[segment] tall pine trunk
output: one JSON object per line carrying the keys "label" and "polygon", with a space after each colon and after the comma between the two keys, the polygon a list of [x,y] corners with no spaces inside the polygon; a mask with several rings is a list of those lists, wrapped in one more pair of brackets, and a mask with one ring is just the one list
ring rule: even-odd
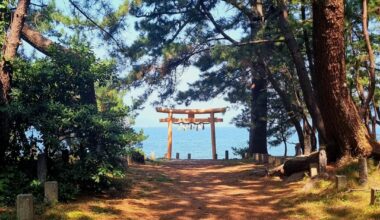
{"label": "tall pine trunk", "polygon": [[248,153],[251,157],[255,153],[267,154],[267,109],[268,111],[267,103],[268,99],[267,84],[267,80],[261,76],[256,76],[253,81],[253,85],[251,91],[251,124],[249,142],[249,146]]}
{"label": "tall pine trunk", "polygon": [[359,112],[349,94],[346,81],[345,62],[344,25],[344,0],[313,0],[313,39],[315,67],[315,81],[317,97],[329,140],[333,140],[335,143],[328,143],[327,151],[329,160],[337,160],[344,156],[366,156],[370,155],[372,151],[372,147],[375,143],[371,138],[366,128],[360,119]]}

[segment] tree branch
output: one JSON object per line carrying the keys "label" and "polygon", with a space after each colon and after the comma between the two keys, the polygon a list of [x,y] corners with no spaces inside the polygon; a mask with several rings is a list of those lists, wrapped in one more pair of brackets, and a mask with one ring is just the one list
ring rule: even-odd
{"label": "tree branch", "polygon": [[217,31],[224,37],[229,41],[234,44],[235,44],[239,43],[224,32],[224,31],[217,23],[210,12],[207,9],[204,4],[202,0],[200,1],[200,5],[202,9],[203,10],[201,10],[211,22],[214,26]]}
{"label": "tree branch", "polygon": [[366,98],[364,103],[364,107],[369,109],[369,104],[374,96],[375,90],[376,79],[375,78],[375,58],[368,32],[368,19],[367,4],[367,0],[362,0],[362,19],[363,33],[365,40],[369,63],[370,65],[369,70],[369,74],[370,82],[368,94]]}
{"label": "tree branch", "polygon": [[121,47],[119,46],[119,42],[115,39],[113,35],[106,30],[98,24],[91,18],[77,5],[71,0],[69,0],[70,4],[72,4],[74,8],[78,10],[82,15],[92,23],[98,28],[112,39],[116,44],[120,49]]}

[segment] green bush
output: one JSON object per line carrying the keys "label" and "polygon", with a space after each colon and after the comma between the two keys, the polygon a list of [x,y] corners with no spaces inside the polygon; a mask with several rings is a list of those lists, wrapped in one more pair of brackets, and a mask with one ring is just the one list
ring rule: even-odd
{"label": "green bush", "polygon": [[248,147],[233,147],[231,148],[232,150],[234,155],[239,156],[243,159],[244,159],[245,155],[248,151]]}
{"label": "green bush", "polygon": [[131,148],[129,152],[128,151],[128,155],[130,155],[133,162],[144,164],[145,162],[145,154],[142,150],[141,148]]}
{"label": "green bush", "polygon": [[18,194],[28,193],[32,193],[35,198],[38,202],[43,200],[43,187],[41,183],[37,180],[33,179],[25,173],[21,171],[15,166],[8,166],[0,172],[0,204],[7,205],[14,205]]}
{"label": "green bush", "polygon": [[0,203],[13,204],[18,193],[33,193],[38,200],[42,199],[42,186],[37,181],[37,154],[45,153],[47,160],[47,179],[58,181],[60,202],[74,199],[80,191],[99,192],[112,186],[112,179],[116,177],[122,178],[125,171],[120,159],[125,157],[129,149],[139,144],[144,138],[142,132],[137,132],[131,127],[134,116],[132,109],[124,104],[123,99],[126,92],[121,90],[114,60],[103,60],[97,59],[89,47],[79,42],[80,38],[75,38],[70,42],[70,53],[63,53],[55,48],[51,48],[51,57],[28,59],[20,58],[14,61],[12,96],[12,101],[7,108],[1,110],[8,111],[9,119],[11,125],[11,145],[6,151],[6,158],[1,158],[8,164],[15,164],[0,171]]}

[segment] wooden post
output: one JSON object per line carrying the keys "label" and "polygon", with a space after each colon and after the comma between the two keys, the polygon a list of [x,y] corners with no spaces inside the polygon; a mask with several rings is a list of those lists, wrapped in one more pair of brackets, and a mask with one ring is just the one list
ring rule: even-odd
{"label": "wooden post", "polygon": [[380,205],[380,189],[376,188],[371,188],[371,199],[370,204],[373,205]]}
{"label": "wooden post", "polygon": [[216,150],[216,145],[215,132],[215,128],[214,113],[210,113],[210,117],[211,121],[210,123],[211,127],[211,133],[212,149],[212,156],[215,161],[217,159]]}
{"label": "wooden post", "polygon": [[275,163],[275,157],[274,157],[270,155],[268,155],[268,161],[269,165],[274,165]]}
{"label": "wooden post", "polygon": [[259,160],[258,161],[261,165],[263,162],[263,154],[259,153],[261,154],[258,154],[258,158]]}
{"label": "wooden post", "polygon": [[325,148],[326,147],[322,145],[320,148],[319,153],[319,171],[320,173],[324,173],[326,172],[327,164],[327,156]]}
{"label": "wooden post", "polygon": [[268,164],[268,154],[262,154],[262,162],[266,164],[267,162]]}
{"label": "wooden post", "polygon": [[229,160],[229,153],[227,149],[225,152],[225,160]]}
{"label": "wooden post", "polygon": [[189,152],[188,154],[188,160],[192,159],[191,158],[191,154]]}
{"label": "wooden post", "polygon": [[281,157],[276,156],[274,160],[274,166],[281,166],[279,165],[283,164],[282,159]]}
{"label": "wooden post", "polygon": [[338,175],[334,176],[336,177],[336,188],[338,191],[343,190],[347,188],[347,177],[344,175]]}
{"label": "wooden post", "polygon": [[37,158],[38,158],[37,165],[37,174],[38,180],[42,183],[44,183],[46,180],[47,173],[47,169],[46,154],[44,153],[40,154],[39,154]]}
{"label": "wooden post", "polygon": [[253,155],[254,159],[255,162],[259,162],[260,158],[260,155],[258,153],[254,153]]}
{"label": "wooden post", "polygon": [[366,158],[362,157],[360,157],[359,160],[359,183],[363,185],[367,183],[368,179],[368,175],[367,162]]}
{"label": "wooden post", "polygon": [[167,149],[168,147],[167,152],[167,159],[169,159],[170,161],[172,154],[172,116],[173,116],[172,112],[169,112],[168,117],[168,144]]}
{"label": "wooden post", "polygon": [[17,219],[20,220],[32,220],[34,219],[34,215],[33,198],[32,194],[19,194],[17,197],[17,202],[16,200],[17,206]]}
{"label": "wooden post", "polygon": [[179,153],[176,153],[176,158],[178,161],[179,157]]}
{"label": "wooden post", "polygon": [[44,183],[44,190],[45,198],[45,202],[53,204],[58,202],[58,182],[56,181],[48,181]]}
{"label": "wooden post", "polygon": [[310,177],[314,177],[318,175],[318,164],[316,163],[311,163],[310,166]]}

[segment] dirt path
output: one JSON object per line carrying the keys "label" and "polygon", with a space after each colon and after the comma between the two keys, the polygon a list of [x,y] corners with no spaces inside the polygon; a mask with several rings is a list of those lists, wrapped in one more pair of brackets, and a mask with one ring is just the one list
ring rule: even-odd
{"label": "dirt path", "polygon": [[[131,193],[124,198],[114,199],[104,198],[73,204],[71,208],[64,207],[63,210],[71,211],[80,210],[87,218],[77,218],[81,219],[137,219],[141,220],[152,219],[215,219],[219,220],[230,219],[242,220],[247,219],[286,219],[277,207],[277,203],[281,197],[293,192],[295,185],[284,185],[281,180],[276,180],[269,178],[261,178],[251,175],[253,169],[259,167],[251,163],[202,161],[190,162],[174,162],[155,165],[135,165],[130,168],[129,175],[134,182]],[[96,217],[89,212],[97,212]]]}
{"label": "dirt path", "polygon": [[123,200],[121,204],[116,205],[115,208],[130,207],[129,213],[147,219],[261,219],[281,219],[280,210],[276,209],[276,204],[281,196],[289,194],[292,190],[292,187],[281,188],[282,182],[267,178],[260,178],[250,175],[255,165],[239,163],[240,164],[227,164],[219,162],[204,161],[200,162],[195,163],[177,162],[167,163],[163,165],[157,166],[146,165],[133,167],[133,173],[140,180],[142,185],[133,191],[133,198]]}

